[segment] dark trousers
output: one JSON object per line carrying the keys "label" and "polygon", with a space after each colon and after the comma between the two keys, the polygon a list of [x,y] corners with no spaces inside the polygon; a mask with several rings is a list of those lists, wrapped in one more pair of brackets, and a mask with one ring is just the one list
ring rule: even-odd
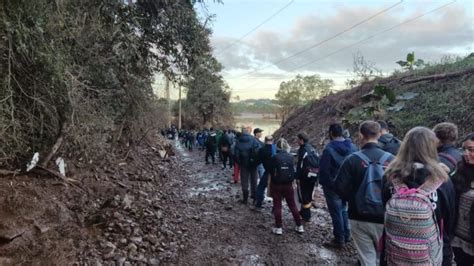
{"label": "dark trousers", "polygon": [[268,182],[268,174],[269,173],[265,172],[260,179],[257,187],[256,198],[256,207],[261,207],[265,197],[265,189],[267,188]]}
{"label": "dark trousers", "polygon": [[467,254],[460,248],[453,247],[454,257],[454,261],[455,261],[457,266],[462,266],[467,265],[471,266],[474,265],[474,256]]}
{"label": "dark trousers", "polygon": [[205,158],[206,163],[209,163],[209,155],[212,159],[212,162],[214,165],[215,161],[215,150],[211,149],[206,149],[206,153]]}
{"label": "dark trousers", "polygon": [[300,211],[301,216],[305,221],[309,221],[311,218],[311,212],[310,210],[312,206],[313,194],[314,189],[316,181],[315,179],[311,179],[309,178],[303,177],[300,181],[299,187],[300,193],[301,210]]}
{"label": "dark trousers", "polygon": [[222,157],[223,167],[226,168],[227,164],[227,160],[229,160],[229,167],[232,168],[232,160],[229,152],[222,152]]}
{"label": "dark trousers", "polygon": [[250,187],[250,198],[255,199],[256,190],[257,186],[258,175],[257,172],[256,167],[245,166],[241,166],[240,172],[241,179],[241,183],[244,201],[248,200],[249,190],[249,185]]}
{"label": "dark trousers", "polygon": [[282,185],[280,184],[271,184],[271,191],[273,199],[273,203],[275,222],[275,227],[280,228],[282,227],[282,202],[283,198],[284,198],[293,216],[295,222],[297,226],[302,224],[301,218],[298,211],[294,197],[294,192],[293,187],[291,183]]}

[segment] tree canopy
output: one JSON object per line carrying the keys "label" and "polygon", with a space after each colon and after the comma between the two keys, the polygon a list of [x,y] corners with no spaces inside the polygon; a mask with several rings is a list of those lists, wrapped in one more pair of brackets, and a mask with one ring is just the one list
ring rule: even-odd
{"label": "tree canopy", "polygon": [[331,91],[331,89],[334,85],[334,81],[330,79],[322,79],[318,74],[308,76],[304,76],[298,75],[293,79],[289,81],[281,83],[278,91],[275,96],[279,105],[283,120],[285,120],[288,115],[297,108],[307,103],[328,95]]}
{"label": "tree canopy", "polygon": [[[18,168],[37,151],[42,161],[56,143],[61,146],[58,153],[67,158],[79,158],[82,163],[101,159],[120,142],[132,142],[151,128],[164,126],[165,116],[164,107],[154,96],[151,83],[156,71],[177,82],[196,81],[202,77],[199,69],[206,69],[205,63],[215,61],[212,57],[209,41],[210,30],[198,18],[193,6],[196,1],[184,0],[169,1],[153,0],[124,1],[74,0],[51,1],[47,0],[5,0],[0,5],[0,29],[5,37],[0,40],[0,147],[0,168]],[[216,78],[215,84],[220,84]]]}

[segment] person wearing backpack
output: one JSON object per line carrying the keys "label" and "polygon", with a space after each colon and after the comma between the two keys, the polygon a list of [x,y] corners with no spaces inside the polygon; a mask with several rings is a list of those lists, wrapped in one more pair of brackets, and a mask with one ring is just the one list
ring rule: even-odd
{"label": "person wearing backpack", "polygon": [[452,123],[444,122],[436,125],[433,129],[434,132],[439,141],[437,151],[438,149],[438,153],[439,161],[447,166],[450,170],[449,174],[452,178],[455,174],[458,163],[462,160],[462,155],[460,151],[454,145],[458,138],[458,129],[456,125]]}
{"label": "person wearing backpack", "polygon": [[332,241],[325,243],[325,246],[337,248],[342,248],[351,240],[350,235],[349,224],[347,210],[347,201],[343,201],[334,191],[333,182],[336,176],[338,170],[344,159],[349,155],[358,150],[350,140],[343,137],[343,129],[341,125],[337,123],[329,125],[329,137],[331,141],[325,146],[321,157],[319,182],[322,186],[328,210],[332,220],[334,238]]}
{"label": "person wearing backpack", "polygon": [[305,222],[309,222],[311,218],[311,209],[312,205],[313,195],[314,188],[318,178],[319,170],[319,156],[317,152],[309,143],[309,136],[304,132],[302,132],[297,135],[299,147],[298,154],[297,172],[296,170],[299,198],[301,203],[301,207],[299,212],[302,218]]}
{"label": "person wearing backpack", "polygon": [[453,252],[450,243],[454,227],[455,217],[455,193],[453,183],[449,178],[447,167],[438,162],[436,146],[437,139],[433,131],[425,127],[415,127],[408,132],[403,141],[399,152],[394,160],[387,168],[384,180],[383,200],[386,205],[385,220],[384,224],[385,230],[381,243],[383,247],[383,263],[389,265],[452,265]]}
{"label": "person wearing backpack", "polygon": [[378,145],[378,140],[380,136],[380,125],[374,121],[364,121],[359,128],[359,142],[361,146],[361,151],[353,153],[344,160],[336,177],[334,185],[335,192],[340,196],[342,200],[348,201],[348,210],[349,222],[355,246],[358,252],[359,262],[363,265],[379,265],[379,256],[376,249],[378,241],[382,234],[384,217],[384,207],[382,203],[382,182],[384,170],[388,163],[393,159],[393,155],[382,150]]}
{"label": "person wearing backpack", "polygon": [[221,138],[220,141],[219,148],[221,152],[222,160],[223,165],[222,170],[224,170],[226,169],[228,158],[229,160],[229,167],[232,168],[232,159],[230,159],[231,155],[231,141],[228,136],[226,132]]}
{"label": "person wearing backpack", "polygon": [[459,164],[456,174],[452,180],[454,184],[456,193],[456,206],[457,218],[452,245],[454,253],[454,259],[457,265],[474,265],[474,133],[470,133],[462,142],[463,158]]}
{"label": "person wearing backpack", "polygon": [[378,143],[381,148],[381,149],[394,155],[396,155],[397,154],[401,144],[401,141],[394,136],[394,135],[389,132],[388,124],[384,121],[380,120],[376,122],[380,125],[381,129],[381,135],[378,141]]}
{"label": "person wearing backpack", "polygon": [[206,139],[205,146],[206,144],[206,153],[205,158],[206,164],[209,164],[209,158],[210,156],[212,160],[212,164],[215,164],[215,156],[217,140],[216,138],[216,134],[213,130],[213,128],[211,128],[208,136]]}
{"label": "person wearing backpack", "polygon": [[[259,144],[255,140],[253,136],[249,134],[250,130],[244,127],[241,137],[239,138],[235,148],[236,155],[236,159],[240,167],[240,175],[243,197],[241,203],[245,204],[249,203],[248,202],[249,193],[252,199],[255,199],[258,176],[256,168],[257,166],[255,157],[255,153],[259,148]],[[250,185],[250,191],[248,190]]]}
{"label": "person wearing backpack", "polygon": [[256,155],[258,158],[257,165],[256,169],[257,169],[258,178],[260,179],[263,177],[265,170],[261,161],[260,160],[259,153],[260,149],[264,146],[264,143],[259,139],[263,136],[262,135],[263,130],[259,128],[255,128],[253,132],[256,141],[259,145],[259,147],[257,151],[256,150]]}
{"label": "person wearing backpack", "polygon": [[264,168],[264,174],[260,179],[257,187],[256,202],[255,206],[257,210],[261,209],[265,197],[265,190],[268,184],[268,177],[271,167],[272,159],[276,153],[276,144],[273,143],[273,136],[268,134],[265,138],[264,146],[260,149],[259,154],[260,160]]}
{"label": "person wearing backpack", "polygon": [[304,233],[304,230],[301,218],[298,212],[294,196],[294,188],[293,190],[295,176],[293,156],[289,154],[290,148],[289,143],[284,139],[282,138],[277,141],[277,154],[272,158],[269,176],[271,184],[271,193],[273,200],[273,211],[275,219],[275,226],[272,230],[273,233],[277,235],[282,235],[283,231],[282,226],[282,199],[284,198],[293,216],[296,226],[296,231],[299,233]]}

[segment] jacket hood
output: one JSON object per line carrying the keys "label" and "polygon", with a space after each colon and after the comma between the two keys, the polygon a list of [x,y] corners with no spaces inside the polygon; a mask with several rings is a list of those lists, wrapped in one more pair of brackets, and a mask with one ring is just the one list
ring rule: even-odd
{"label": "jacket hood", "polygon": [[334,140],[336,141],[331,141],[329,144],[336,152],[342,156],[345,156],[353,152],[353,145],[351,141],[347,139],[343,140],[345,141],[340,141]]}
{"label": "jacket hood", "polygon": [[254,139],[254,137],[249,134],[245,133],[239,138],[239,142],[244,143],[248,143],[253,141]]}
{"label": "jacket hood", "polygon": [[379,142],[385,143],[388,143],[392,141],[394,139],[394,135],[389,133],[385,134],[381,136],[380,135]]}

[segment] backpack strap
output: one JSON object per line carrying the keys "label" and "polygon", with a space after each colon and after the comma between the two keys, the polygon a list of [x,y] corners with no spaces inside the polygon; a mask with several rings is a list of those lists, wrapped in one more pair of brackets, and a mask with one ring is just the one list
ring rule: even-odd
{"label": "backpack strap", "polygon": [[384,164],[392,155],[391,153],[385,152],[384,153],[380,158],[379,157],[378,163],[382,165],[384,165]]}
{"label": "backpack strap", "polygon": [[428,196],[437,190],[437,189],[445,182],[439,179],[433,180],[430,177],[430,180],[426,181],[419,187],[419,190],[423,192],[423,194],[427,195]]}
{"label": "backpack strap", "polygon": [[441,152],[441,153],[438,154],[439,156],[444,158],[448,160],[453,166],[454,170],[450,172],[450,175],[454,175],[455,174],[455,170],[457,167],[457,163],[456,159],[452,156],[450,154]]}
{"label": "backpack strap", "polygon": [[357,156],[364,161],[367,165],[371,163],[371,162],[370,158],[361,151],[357,151],[359,152],[356,152],[353,154]]}
{"label": "backpack strap", "polygon": [[393,192],[398,193],[399,193],[403,191],[408,189],[408,187],[400,178],[393,176],[391,177],[392,181],[393,187],[395,191]]}

